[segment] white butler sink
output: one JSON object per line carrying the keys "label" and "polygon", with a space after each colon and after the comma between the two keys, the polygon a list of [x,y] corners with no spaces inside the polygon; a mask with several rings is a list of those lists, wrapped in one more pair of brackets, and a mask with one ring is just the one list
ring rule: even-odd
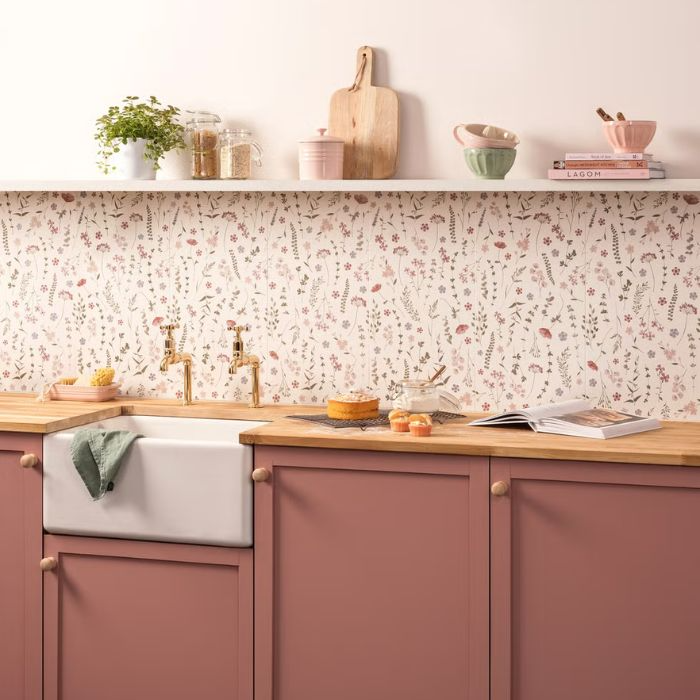
{"label": "white butler sink", "polygon": [[[252,447],[238,444],[238,433],[263,424],[251,421],[219,420],[141,416],[121,416],[44,436],[43,469],[43,527],[51,533],[232,546],[252,546]],[[72,462],[69,445],[77,429],[95,427],[133,431],[143,436],[134,442],[123,461],[112,491],[99,501],[93,501]]]}

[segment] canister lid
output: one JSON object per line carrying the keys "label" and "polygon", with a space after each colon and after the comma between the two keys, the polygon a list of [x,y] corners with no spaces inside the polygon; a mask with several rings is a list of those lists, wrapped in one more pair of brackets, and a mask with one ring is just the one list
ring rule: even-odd
{"label": "canister lid", "polygon": [[318,135],[300,139],[299,143],[316,143],[320,142],[331,143],[343,143],[343,140],[337,137],[326,135],[327,128],[318,128]]}
{"label": "canister lid", "polygon": [[205,111],[197,111],[187,110],[185,114],[190,115],[186,119],[187,125],[208,124],[213,123],[221,123],[221,118],[216,114]]}

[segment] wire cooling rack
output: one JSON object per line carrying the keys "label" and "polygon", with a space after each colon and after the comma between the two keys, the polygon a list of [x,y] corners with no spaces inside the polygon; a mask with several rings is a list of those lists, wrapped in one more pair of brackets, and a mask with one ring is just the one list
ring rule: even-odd
{"label": "wire cooling rack", "polygon": [[[376,418],[357,420],[343,420],[330,418],[326,415],[297,415],[287,416],[290,418],[315,422],[334,428],[346,428],[350,427],[364,429],[370,427],[389,425],[388,411],[380,411],[380,415]],[[431,416],[434,423],[441,423],[465,417],[460,414],[442,411],[439,411],[432,414]]]}

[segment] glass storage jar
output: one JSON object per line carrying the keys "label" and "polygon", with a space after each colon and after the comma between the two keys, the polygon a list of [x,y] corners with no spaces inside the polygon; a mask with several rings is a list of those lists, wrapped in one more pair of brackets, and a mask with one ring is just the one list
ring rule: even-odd
{"label": "glass storage jar", "polygon": [[425,380],[404,380],[399,383],[398,388],[393,400],[393,408],[403,409],[412,413],[435,413],[439,411],[460,412],[459,400],[455,396],[441,389],[433,383]]}
{"label": "glass storage jar", "polygon": [[259,168],[262,164],[262,150],[259,144],[252,139],[251,131],[244,129],[224,129],[219,136],[219,178],[224,179],[237,179],[241,180],[251,178],[251,164],[255,164]]}
{"label": "glass storage jar", "polygon": [[220,117],[212,113],[200,111],[188,113],[192,115],[187,119],[186,128],[192,155],[192,169],[191,173],[193,179],[215,179],[219,177],[218,158],[218,146]]}

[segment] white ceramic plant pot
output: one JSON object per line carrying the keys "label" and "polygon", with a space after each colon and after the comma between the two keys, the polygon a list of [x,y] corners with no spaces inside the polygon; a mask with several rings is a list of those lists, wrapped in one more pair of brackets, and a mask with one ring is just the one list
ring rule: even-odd
{"label": "white ceramic plant pot", "polygon": [[166,153],[159,163],[160,167],[157,173],[157,180],[178,180],[191,179],[192,159],[192,154],[190,148],[178,150],[172,150]]}
{"label": "white ceramic plant pot", "polygon": [[111,159],[111,163],[115,166],[114,177],[118,179],[149,180],[154,180],[156,177],[156,170],[152,161],[144,159],[144,154],[147,141],[144,139],[137,139],[126,144],[119,144],[119,152],[114,154]]}

